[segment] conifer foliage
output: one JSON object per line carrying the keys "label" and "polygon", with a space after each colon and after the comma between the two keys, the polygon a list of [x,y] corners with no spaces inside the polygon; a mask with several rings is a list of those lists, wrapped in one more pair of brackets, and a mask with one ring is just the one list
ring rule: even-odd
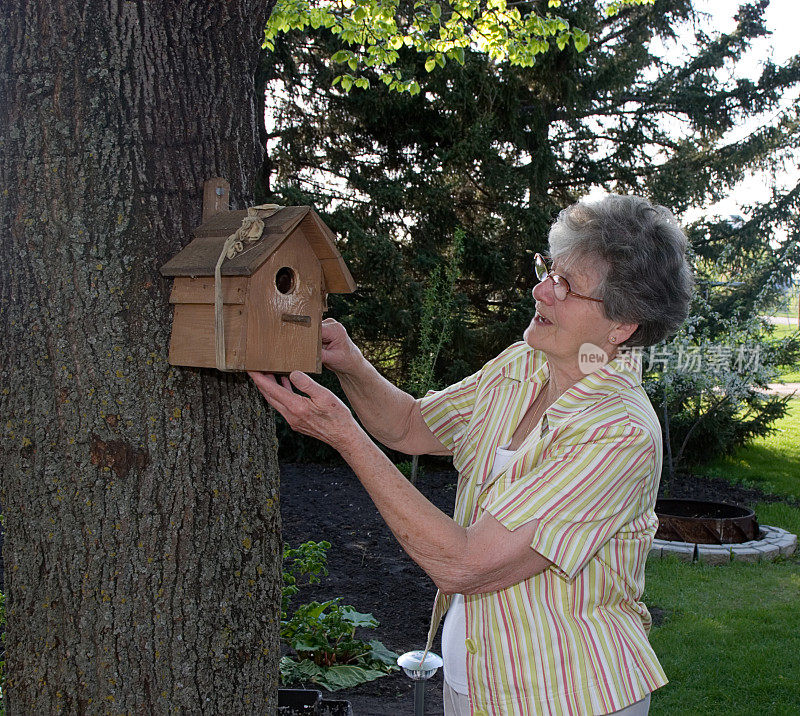
{"label": "conifer foliage", "polygon": [[549,48],[530,68],[498,63],[481,53],[465,50],[463,66],[453,63],[426,72],[425,57],[400,48],[399,66],[421,84],[417,96],[392,92],[365,69],[371,88],[346,93],[334,85],[330,59],[344,47],[325,29],[281,36],[261,67],[274,124],[264,179],[267,191],[287,201],[315,204],[342,239],[342,250],[361,288],[356,295],[333,300],[332,310],[384,373],[403,383],[418,349],[420,316],[427,279],[444,263],[456,229],[464,230],[463,258],[450,345],[443,346],[436,370],[439,383],[460,379],[520,336],[532,313],[533,254],[546,248],[547,230],[559,211],[597,186],[620,193],[639,193],[671,208],[684,222],[693,244],[701,297],[692,331],[709,341],[728,337],[737,318],[751,318],[775,300],[799,260],[800,186],[775,190],[767,202],[753,204],[744,217],[708,217],[691,221],[699,208],[726,196],[737,182],[754,170],[776,170],[797,158],[799,108],[782,102],[800,84],[800,57],[779,66],[767,61],[756,79],[744,77],[737,68],[752,41],[766,34],[764,15],[768,0],[741,5],[733,32],[706,31],[690,0],[659,0],[652,6],[628,7],[610,18],[599,1],[563,2],[559,14],[592,38],[582,53],[572,45]]}

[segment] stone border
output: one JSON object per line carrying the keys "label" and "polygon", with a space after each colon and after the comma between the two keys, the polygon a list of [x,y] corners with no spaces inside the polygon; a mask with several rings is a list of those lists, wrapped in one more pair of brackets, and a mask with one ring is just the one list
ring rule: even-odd
{"label": "stone border", "polygon": [[783,529],[766,525],[760,525],[760,539],[738,544],[726,544],[718,545],[677,542],[655,539],[647,558],[661,558],[673,555],[683,562],[697,562],[714,565],[726,564],[732,561],[756,563],[763,561],[774,561],[780,557],[789,557],[797,551],[798,537]]}

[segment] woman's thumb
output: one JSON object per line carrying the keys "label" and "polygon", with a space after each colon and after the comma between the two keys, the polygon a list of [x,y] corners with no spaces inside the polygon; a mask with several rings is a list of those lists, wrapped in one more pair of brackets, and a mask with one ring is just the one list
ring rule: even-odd
{"label": "woman's thumb", "polygon": [[289,378],[292,384],[297,388],[308,394],[310,389],[318,385],[314,380],[304,373],[299,371],[294,371],[290,373]]}

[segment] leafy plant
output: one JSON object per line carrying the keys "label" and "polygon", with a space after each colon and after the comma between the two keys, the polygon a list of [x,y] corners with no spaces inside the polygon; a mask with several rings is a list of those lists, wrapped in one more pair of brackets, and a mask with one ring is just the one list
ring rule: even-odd
{"label": "leafy plant", "polygon": [[646,389],[661,420],[664,433],[664,481],[667,486],[676,472],[688,465],[698,465],[725,454],[755,437],[769,435],[774,429],[774,423],[786,413],[788,398],[767,394],[767,385],[777,375],[777,367],[795,361],[800,345],[794,336],[776,340],[771,338],[768,327],[757,316],[744,318],[739,313],[727,317],[716,311],[702,295],[696,297],[696,307],[683,329],[671,341],[645,350],[643,357]]}
{"label": "leafy plant", "polygon": [[283,559],[284,564],[281,613],[282,622],[287,619],[287,614],[292,597],[299,591],[298,581],[301,577],[308,576],[307,583],[316,585],[320,580],[320,575],[327,576],[327,558],[326,554],[331,545],[326,541],[319,542],[307,541],[294,550],[284,544]]}
{"label": "leafy plant", "polygon": [[[435,364],[443,346],[451,339],[456,309],[456,285],[461,275],[461,263],[464,251],[465,232],[460,226],[454,233],[452,248],[446,264],[437,266],[429,278],[423,296],[418,350],[410,365],[409,389],[413,395],[422,396],[433,387]],[[419,455],[414,455],[411,462],[410,482],[415,485],[419,474]]]}
{"label": "leafy plant", "polygon": [[413,482],[412,477],[417,478],[425,473],[424,468],[421,468],[417,463],[415,472],[415,465],[412,460],[400,461],[395,465],[399,472],[409,480]]}
{"label": "leafy plant", "polygon": [[355,637],[356,628],[375,628],[379,624],[372,614],[360,613],[351,606],[341,604],[341,598],[320,602],[313,601],[298,607],[291,617],[287,616],[291,598],[299,592],[298,578],[308,576],[308,583],[318,583],[321,575],[327,575],[326,553],[330,543],[310,541],[296,549],[284,548],[285,566],[280,639],[294,653],[282,657],[280,665],[282,683],[288,684],[312,682],[331,691],[347,688],[379,678],[396,669],[397,655],[377,640],[367,642]]}
{"label": "leafy plant", "polygon": [[[424,55],[426,73],[445,66],[447,59],[464,65],[466,48],[476,46],[494,61],[504,61],[523,67],[532,66],[537,55],[546,52],[553,41],[560,51],[571,43],[579,53],[585,50],[589,42],[587,32],[548,12],[542,13],[536,9],[520,13],[519,3],[479,2],[473,0],[425,1],[402,4],[397,0],[356,0],[313,5],[306,0],[278,0],[267,23],[262,47],[274,51],[276,37],[281,33],[297,30],[326,28],[350,49],[340,49],[330,60],[334,63],[347,65],[350,72],[337,76],[333,82],[347,92],[354,86],[367,90],[371,83],[362,71],[368,67],[377,70],[381,82],[394,91],[418,94],[421,89],[416,79],[405,79],[397,65],[402,48],[409,47]],[[654,0],[613,0],[605,5],[605,12],[612,17],[625,5],[652,4]],[[559,8],[561,0],[549,0],[547,8]]]}

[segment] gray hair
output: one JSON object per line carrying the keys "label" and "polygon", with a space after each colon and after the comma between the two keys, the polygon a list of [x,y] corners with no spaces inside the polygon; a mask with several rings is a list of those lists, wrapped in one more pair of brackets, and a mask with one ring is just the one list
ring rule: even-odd
{"label": "gray hair", "polygon": [[677,331],[688,315],[693,285],[692,273],[686,258],[687,238],[670,211],[639,197],[631,196],[609,195],[597,201],[582,200],[562,211],[549,232],[550,257],[571,263],[576,259],[601,262],[606,275],[598,292],[607,317],[614,321],[640,324],[625,344],[629,346],[651,346]]}

